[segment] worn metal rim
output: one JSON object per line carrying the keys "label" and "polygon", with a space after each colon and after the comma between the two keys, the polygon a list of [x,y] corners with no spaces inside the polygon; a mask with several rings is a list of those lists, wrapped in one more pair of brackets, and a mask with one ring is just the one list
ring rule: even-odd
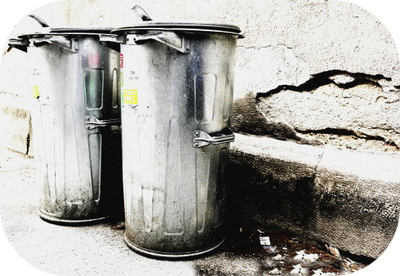
{"label": "worn metal rim", "polygon": [[165,22],[167,23],[159,22],[145,22],[147,23],[138,24],[126,27],[117,28],[111,31],[114,33],[127,33],[145,31],[181,31],[188,32],[186,31],[200,32],[232,34],[239,35],[241,31],[239,27],[232,25],[223,24],[201,23],[173,23]]}
{"label": "worn metal rim", "polygon": [[39,216],[44,220],[51,223],[61,225],[76,226],[85,225],[89,225],[99,223],[106,221],[110,219],[110,216],[106,216],[102,217],[89,219],[75,220],[71,220],[61,219],[50,215],[41,210]]}
{"label": "worn metal rim", "polygon": [[66,32],[52,33],[49,32],[45,33],[30,33],[19,35],[18,38],[26,39],[42,37],[61,36],[87,36],[85,37],[92,36],[107,35],[112,36],[112,34],[108,33],[98,33],[92,32],[94,33],[86,32]]}
{"label": "worn metal rim", "polygon": [[91,33],[104,34],[111,33],[111,31],[115,28],[108,28],[104,27],[106,28],[50,28],[49,31],[51,33]]}
{"label": "worn metal rim", "polygon": [[142,31],[164,31],[188,33],[206,33],[217,34],[234,35],[239,36],[240,38],[244,38],[243,37],[241,34],[234,32],[223,31],[215,30],[194,29],[190,29],[184,30],[185,29],[180,29],[168,28],[170,29],[164,28],[154,28],[152,29],[137,29],[133,31],[132,30],[128,31],[121,31],[128,34],[131,33],[136,33]]}
{"label": "worn metal rim", "polygon": [[197,257],[203,255],[204,255],[213,251],[219,247],[225,242],[225,238],[223,238],[220,242],[215,245],[214,246],[199,250],[186,252],[180,252],[176,253],[168,252],[163,252],[146,249],[135,244],[130,241],[128,237],[124,233],[124,239],[129,248],[143,255],[164,259],[175,259],[190,258]]}

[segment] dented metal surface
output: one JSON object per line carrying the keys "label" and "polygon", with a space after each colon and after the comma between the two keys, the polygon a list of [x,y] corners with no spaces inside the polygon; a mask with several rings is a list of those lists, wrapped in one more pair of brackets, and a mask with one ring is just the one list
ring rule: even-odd
{"label": "dented metal surface", "polygon": [[[174,258],[194,256],[206,253],[218,247],[224,240],[223,226],[224,218],[225,184],[225,172],[228,161],[229,143],[233,138],[233,134],[228,130],[233,96],[234,60],[237,35],[208,33],[203,32],[179,34],[165,31],[160,35],[158,29],[154,34],[150,27],[149,34],[126,34],[126,44],[121,44],[122,123],[124,127],[123,138],[124,154],[123,158],[126,231],[125,240],[131,248],[143,254],[152,256]],[[199,147],[203,141],[197,141],[195,133],[203,133],[208,137],[215,133],[229,133],[225,136],[213,137]],[[178,38],[172,41],[164,38]]]}
{"label": "dented metal surface", "polygon": [[118,80],[119,53],[100,44],[98,34],[70,34],[43,34],[27,35],[20,37],[28,42],[28,54],[31,65],[31,74],[32,96],[36,99],[32,114],[32,121],[36,150],[37,177],[43,190],[39,216],[48,221],[61,224],[74,224],[91,223],[105,219],[114,213],[122,204],[121,163],[121,149],[119,124],[120,112]]}

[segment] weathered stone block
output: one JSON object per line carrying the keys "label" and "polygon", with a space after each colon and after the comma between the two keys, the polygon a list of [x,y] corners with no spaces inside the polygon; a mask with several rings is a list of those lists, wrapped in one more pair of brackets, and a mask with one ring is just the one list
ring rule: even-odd
{"label": "weathered stone block", "polygon": [[232,206],[235,210],[231,212],[240,216],[246,220],[254,220],[261,224],[279,225],[282,229],[288,229],[297,233],[313,219],[315,210],[314,181],[317,165],[324,149],[303,145],[299,145],[267,138],[248,136],[237,134],[231,151],[229,176],[230,182],[229,186],[231,190],[233,201],[240,204]]}
{"label": "weathered stone block", "polygon": [[[0,99],[0,147],[4,147],[26,154],[32,155],[31,143],[32,137],[32,131],[30,109],[22,107],[14,104],[10,104],[10,96],[2,95]],[[15,102],[18,98],[13,99]]]}
{"label": "weathered stone block", "polygon": [[327,149],[318,167],[315,183],[317,206],[317,214],[314,225],[310,230],[314,231],[319,240],[325,241],[341,249],[352,252],[354,254],[368,256],[376,258],[384,251],[391,241],[395,233],[397,227],[400,208],[400,158],[392,156],[385,156],[374,154],[359,153]]}
{"label": "weathered stone block", "polygon": [[337,247],[353,254],[376,258],[386,249],[396,230],[400,208],[400,175],[398,171],[400,164],[400,158],[395,156],[361,153],[338,149],[317,147],[276,140],[270,138],[250,136],[237,134],[230,160],[230,196],[231,220],[248,220],[275,228],[289,230]]}

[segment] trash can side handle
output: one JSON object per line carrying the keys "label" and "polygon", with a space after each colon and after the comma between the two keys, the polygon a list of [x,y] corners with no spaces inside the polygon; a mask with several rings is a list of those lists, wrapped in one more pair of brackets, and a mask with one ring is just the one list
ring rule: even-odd
{"label": "trash can side handle", "polygon": [[[28,45],[28,41],[27,40],[16,38],[18,39],[12,38],[10,40],[9,38],[8,46],[12,48],[15,48],[22,51],[27,52]],[[8,51],[11,49],[7,50]]]}
{"label": "trash can side handle", "polygon": [[117,51],[119,52],[120,50],[120,46],[121,44],[125,44],[126,41],[125,36],[119,36],[112,34],[100,34],[99,37],[99,41],[102,45]]}
{"label": "trash can side handle", "polygon": [[53,36],[49,37],[38,37],[30,39],[35,46],[39,46],[44,43],[55,45],[64,49],[71,52],[76,53],[78,52],[78,42],[74,39],[70,39],[66,37],[62,36]]}
{"label": "trash can side handle", "polygon": [[143,43],[149,40],[154,40],[161,43],[166,45],[184,54],[190,54],[190,45],[189,40],[183,36],[176,34],[178,33],[167,31],[169,32],[152,32],[144,34],[128,34],[126,40],[126,44],[130,45]]}
{"label": "trash can side handle", "polygon": [[233,142],[235,137],[234,136],[233,132],[229,129],[230,133],[228,134],[221,134],[215,135],[213,136],[203,131],[202,131],[197,130],[193,132],[194,139],[193,137],[193,147],[198,148],[199,148],[211,145],[216,145],[220,144]]}
{"label": "trash can side handle", "polygon": [[87,130],[91,130],[96,128],[105,127],[112,125],[120,125],[121,123],[121,119],[118,118],[116,119],[101,120],[95,117],[86,117],[85,120],[85,129]]}

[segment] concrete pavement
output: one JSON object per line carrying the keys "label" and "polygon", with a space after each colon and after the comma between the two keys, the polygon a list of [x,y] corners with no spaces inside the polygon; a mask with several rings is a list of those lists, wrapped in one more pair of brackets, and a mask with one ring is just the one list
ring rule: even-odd
{"label": "concrete pavement", "polygon": [[195,270],[193,266],[193,261],[164,261],[147,258],[137,254],[127,247],[123,239],[123,230],[113,230],[112,225],[107,223],[98,225],[78,227],[68,227],[55,225],[42,221],[38,215],[38,206],[39,190],[34,180],[34,164],[33,159],[12,151],[0,149],[0,183],[1,195],[0,206],[2,223],[8,238],[16,251],[28,262],[41,270],[58,275],[128,275],[132,276],[155,275],[180,275],[185,276],[195,275]]}

